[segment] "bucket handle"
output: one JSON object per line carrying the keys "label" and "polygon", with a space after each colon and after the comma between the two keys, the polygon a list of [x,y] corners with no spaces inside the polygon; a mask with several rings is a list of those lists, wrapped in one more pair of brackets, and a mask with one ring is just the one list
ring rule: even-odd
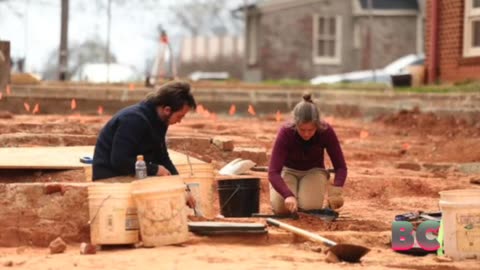
{"label": "bucket handle", "polygon": [[188,166],[189,164],[190,173],[191,178],[193,175],[193,170],[192,163],[191,163],[189,155],[187,149],[186,144],[187,143],[183,144],[184,151],[186,155]]}
{"label": "bucket handle", "polygon": [[221,210],[223,210],[223,209],[229,202],[240,189],[240,185],[237,185],[237,188],[235,190],[226,201],[221,207]]}
{"label": "bucket handle", "polygon": [[100,210],[103,206],[103,205],[107,199],[108,200],[111,196],[112,195],[109,195],[105,198],[104,198],[97,210],[93,218],[88,221],[88,224],[91,225],[91,224],[96,218]]}
{"label": "bucket handle", "polygon": [[150,221],[159,222],[164,222],[174,218],[181,214],[181,213],[185,211],[185,208],[182,208],[181,211],[179,211],[174,215],[172,217],[161,219],[157,219],[149,218],[145,215],[143,214],[144,212],[137,209],[137,214],[139,218],[144,218]]}

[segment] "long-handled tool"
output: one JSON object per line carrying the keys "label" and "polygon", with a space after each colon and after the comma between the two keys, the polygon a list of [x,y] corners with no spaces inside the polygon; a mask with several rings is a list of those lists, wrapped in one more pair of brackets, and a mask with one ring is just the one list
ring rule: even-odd
{"label": "long-handled tool", "polygon": [[362,246],[349,244],[338,244],[333,241],[316,234],[310,232],[296,227],[279,221],[268,217],[267,222],[268,224],[279,227],[295,234],[306,238],[312,241],[316,242],[320,242],[325,244],[330,247],[329,250],[332,253],[339,259],[343,261],[350,262],[357,262],[365,255],[370,251],[370,249]]}

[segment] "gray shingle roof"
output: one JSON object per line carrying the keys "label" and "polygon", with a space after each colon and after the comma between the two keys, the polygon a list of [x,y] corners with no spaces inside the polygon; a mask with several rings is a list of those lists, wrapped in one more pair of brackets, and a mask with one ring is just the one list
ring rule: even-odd
{"label": "gray shingle roof", "polygon": [[[417,0],[372,0],[372,3],[373,9],[383,9],[388,10],[397,9],[418,10],[418,4]],[[368,7],[368,0],[359,0],[360,4],[363,9],[367,9]]]}

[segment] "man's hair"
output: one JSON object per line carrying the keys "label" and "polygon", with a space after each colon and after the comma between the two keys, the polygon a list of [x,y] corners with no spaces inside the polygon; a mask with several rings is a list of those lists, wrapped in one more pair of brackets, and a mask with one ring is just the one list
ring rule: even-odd
{"label": "man's hair", "polygon": [[173,81],[162,85],[152,92],[146,96],[145,100],[153,104],[157,107],[165,107],[167,106],[171,108],[173,113],[182,109],[184,105],[188,105],[190,108],[195,109],[196,107],[196,103],[192,94],[190,90],[190,84],[186,82],[178,81]]}

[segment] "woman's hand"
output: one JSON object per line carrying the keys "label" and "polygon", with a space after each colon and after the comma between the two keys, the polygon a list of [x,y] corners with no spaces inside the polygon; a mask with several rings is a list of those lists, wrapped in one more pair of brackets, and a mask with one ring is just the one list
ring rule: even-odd
{"label": "woman's hand", "polygon": [[342,207],[344,203],[342,187],[334,186],[335,185],[330,185],[328,188],[328,203],[330,208],[333,209],[338,209]]}
{"label": "woman's hand", "polygon": [[298,204],[297,199],[293,196],[289,196],[291,197],[287,197],[284,202],[285,208],[292,213],[293,213],[297,212],[298,208]]}
{"label": "woman's hand", "polygon": [[169,171],[163,166],[159,165],[158,167],[157,176],[167,176],[171,175],[170,171]]}

